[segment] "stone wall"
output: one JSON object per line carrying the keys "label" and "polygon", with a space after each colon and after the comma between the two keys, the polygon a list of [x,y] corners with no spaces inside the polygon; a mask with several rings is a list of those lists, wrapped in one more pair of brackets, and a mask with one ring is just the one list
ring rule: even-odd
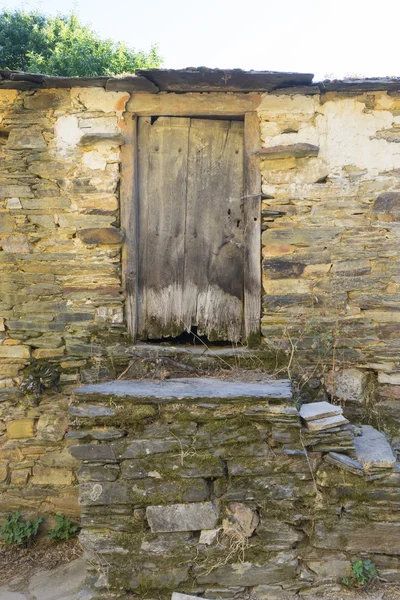
{"label": "stone wall", "polygon": [[35,92],[0,91],[1,154],[0,171],[0,235],[2,275],[0,285],[1,342],[0,349],[1,371],[1,388],[13,387],[28,359],[59,359],[62,370],[61,382],[76,383],[76,369],[98,354],[98,347],[91,341],[101,333],[120,331],[123,325],[123,301],[120,272],[120,246],[118,189],[120,146],[124,124],[122,113],[130,94],[90,89],[60,89]]}
{"label": "stone wall", "polygon": [[[345,425],[312,425],[313,431],[302,426],[288,382],[258,385],[189,379],[152,383],[114,382],[80,389],[70,410],[75,427],[70,436],[79,443],[70,450],[82,463],[79,471],[82,524],[81,540],[89,562],[88,584],[96,598],[122,598],[131,592],[152,598],[170,598],[171,591],[222,598],[241,596],[264,599],[288,598],[300,592],[315,596],[316,589],[338,584],[346,574],[352,558],[370,557],[385,581],[398,582],[400,483],[400,470],[383,435],[367,426],[362,433],[340,417]],[[375,443],[367,439],[369,435],[385,447],[386,460]]]}
{"label": "stone wall", "polygon": [[[0,480],[4,510],[30,506],[32,511],[57,512],[58,497],[65,513],[76,514],[78,508],[72,491],[74,464],[66,456],[68,422],[65,416],[70,393],[81,382],[117,377],[124,369],[129,357],[121,274],[119,194],[120,152],[124,130],[124,111],[131,94],[95,88],[56,89],[30,91],[0,89]],[[262,325],[265,345],[274,352],[283,348],[293,368],[301,354],[325,377],[325,386],[337,398],[356,401],[361,412],[377,397],[379,411],[372,407],[373,417],[388,416],[395,436],[400,421],[399,328],[399,244],[398,239],[400,151],[399,139],[400,96],[384,92],[369,92],[357,97],[335,93],[320,94],[315,87],[302,93],[264,94],[259,109],[262,142],[263,206],[263,263],[264,307]],[[59,368],[59,386],[45,394],[40,402],[17,392],[31,362]],[[44,482],[43,469],[53,468]]]}
{"label": "stone wall", "polygon": [[69,397],[63,394],[46,394],[39,406],[35,406],[22,396],[9,394],[8,398],[0,403],[1,426],[0,449],[0,515],[1,519],[8,513],[18,510],[26,516],[46,515],[45,528],[51,527],[54,514],[63,514],[74,519],[79,518],[80,510],[78,502],[76,484],[76,470],[79,462],[72,457],[68,450],[68,442],[65,436],[68,429],[68,413]]}
{"label": "stone wall", "polygon": [[72,487],[75,481],[74,469],[76,462],[67,452],[65,436],[68,426],[67,408],[70,397],[53,390],[39,403],[16,393],[29,361],[56,363],[60,369],[60,383],[65,392],[78,384],[80,370],[82,379],[93,369],[93,377],[102,372],[96,358],[105,350],[105,338],[110,346],[124,332],[120,261],[119,199],[118,194],[120,145],[124,128],[123,111],[130,94],[84,88],[32,91],[0,90],[0,437],[0,503],[3,511],[19,509],[43,513],[60,512],[71,515],[79,513],[76,491]]}
{"label": "stone wall", "polygon": [[[400,100],[399,93],[371,92],[362,94],[330,93],[321,94],[315,89],[308,94],[264,95],[259,109],[262,142],[261,165],[263,184],[263,283],[264,293],[262,327],[265,343],[272,348],[284,348],[294,361],[300,354],[321,373],[357,366],[374,375],[369,382],[375,386],[381,413],[400,422],[399,400],[400,396],[400,273],[399,269],[400,175]],[[354,384],[360,389],[360,373]]]}

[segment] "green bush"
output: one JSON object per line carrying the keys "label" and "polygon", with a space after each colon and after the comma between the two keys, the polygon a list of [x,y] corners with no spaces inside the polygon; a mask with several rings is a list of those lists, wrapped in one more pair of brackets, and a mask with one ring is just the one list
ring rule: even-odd
{"label": "green bush", "polygon": [[132,73],[137,69],[159,68],[163,62],[156,45],[152,45],[148,52],[133,49],[123,43],[101,38],[89,27],[81,23],[75,14],[51,17],[36,11],[30,12],[20,9],[12,11],[4,9],[0,13],[0,68],[62,76],[110,76],[123,73]]}
{"label": "green bush", "polygon": [[79,531],[79,526],[70,519],[63,515],[56,515],[56,524],[53,529],[49,530],[49,539],[54,542],[63,541],[68,541],[72,537],[76,536]]}
{"label": "green bush", "polygon": [[345,586],[358,588],[365,587],[369,583],[376,577],[377,573],[376,568],[373,562],[369,559],[364,560],[362,559],[356,559],[352,561],[350,569],[350,573],[348,577],[344,577],[342,581]]}
{"label": "green bush", "polygon": [[29,543],[38,533],[40,523],[43,521],[43,517],[37,517],[31,521],[26,521],[22,520],[20,511],[15,512],[7,515],[5,523],[2,525],[0,533],[1,537],[7,544],[16,544]]}

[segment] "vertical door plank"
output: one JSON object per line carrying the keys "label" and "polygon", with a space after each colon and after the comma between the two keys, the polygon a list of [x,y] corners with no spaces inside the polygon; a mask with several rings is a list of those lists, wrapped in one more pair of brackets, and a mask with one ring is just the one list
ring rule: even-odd
{"label": "vertical door plank", "polygon": [[200,334],[207,335],[209,340],[224,340],[239,341],[242,335],[243,313],[243,219],[241,208],[241,197],[243,193],[243,123],[220,120],[192,119],[190,129],[188,167],[186,236],[183,309],[185,328],[189,331],[191,325],[196,325]]}
{"label": "vertical door plank", "polygon": [[244,198],[243,202],[244,210],[245,227],[244,231],[245,247],[244,294],[244,314],[245,336],[248,345],[252,346],[258,344],[260,340],[261,298],[261,177],[259,166],[259,158],[257,153],[260,148],[260,128],[258,116],[256,112],[245,113],[244,138],[245,151],[244,170]]}
{"label": "vertical door plank", "polygon": [[160,117],[152,122],[152,118],[142,118],[139,122],[140,149],[139,158],[140,185],[139,238],[140,283],[139,328],[140,336],[152,339],[179,335],[183,329],[182,320],[183,273],[184,265],[186,204],[187,166],[189,127],[189,119],[181,118]]}
{"label": "vertical door plank", "polygon": [[148,213],[149,215],[147,194],[149,177],[149,154],[151,127],[151,117],[140,117],[138,120],[138,196],[139,200],[138,217],[138,295],[137,309],[138,311],[137,328],[139,337],[146,339],[147,335],[146,325],[147,321],[147,314],[146,309],[147,305],[146,288],[147,273],[148,265],[147,267]]}
{"label": "vertical door plank", "polygon": [[121,181],[120,192],[121,228],[124,233],[124,239],[122,249],[122,265],[123,287],[126,295],[125,308],[125,316],[129,334],[135,338],[137,331],[137,300],[138,296],[137,289],[138,268],[137,245],[137,233],[138,225],[137,220],[138,212],[137,191],[137,119],[135,115],[125,114],[126,125],[125,136],[125,142],[121,152]]}

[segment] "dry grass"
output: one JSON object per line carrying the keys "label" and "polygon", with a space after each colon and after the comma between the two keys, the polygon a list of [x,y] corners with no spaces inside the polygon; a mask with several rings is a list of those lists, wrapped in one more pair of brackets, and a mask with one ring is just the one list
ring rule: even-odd
{"label": "dry grass", "polygon": [[27,547],[22,546],[14,546],[0,545],[0,585],[8,584],[18,576],[23,574],[25,581],[37,570],[49,570],[70,562],[78,558],[82,555],[82,549],[78,540],[76,538],[67,542],[63,542],[58,544],[51,543],[46,540],[41,540]]}

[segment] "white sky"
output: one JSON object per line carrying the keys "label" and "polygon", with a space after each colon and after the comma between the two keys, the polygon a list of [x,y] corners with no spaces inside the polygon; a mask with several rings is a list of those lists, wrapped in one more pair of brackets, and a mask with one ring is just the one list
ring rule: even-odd
{"label": "white sky", "polygon": [[359,76],[400,76],[400,51],[399,44],[400,0],[331,0],[199,0],[99,0],[0,0],[0,8],[13,8],[38,9],[47,14],[76,12],[84,23],[88,24],[102,36],[125,42],[137,49],[148,50],[152,42],[156,42],[165,61],[164,67],[181,68],[192,66],[307,72],[314,73],[317,80],[328,77]]}

